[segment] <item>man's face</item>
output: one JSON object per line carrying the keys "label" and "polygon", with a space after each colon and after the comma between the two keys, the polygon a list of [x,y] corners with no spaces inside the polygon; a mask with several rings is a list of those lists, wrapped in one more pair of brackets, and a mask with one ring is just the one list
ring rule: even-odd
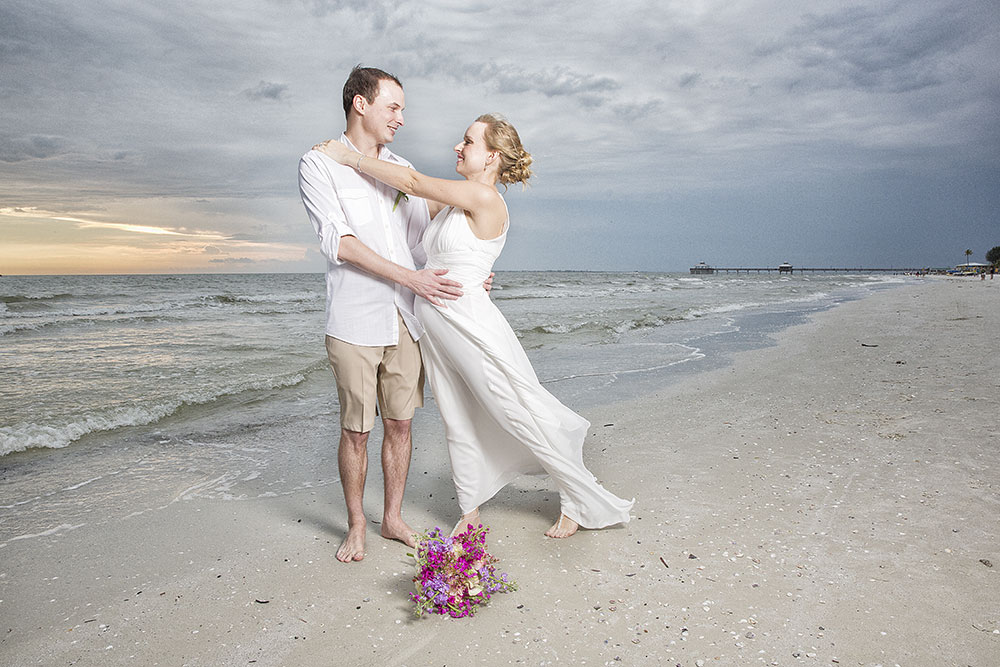
{"label": "man's face", "polygon": [[391,143],[397,130],[404,125],[403,112],[405,101],[403,90],[395,82],[388,80],[380,80],[378,94],[372,103],[366,103],[362,123],[364,130],[380,144],[386,144]]}

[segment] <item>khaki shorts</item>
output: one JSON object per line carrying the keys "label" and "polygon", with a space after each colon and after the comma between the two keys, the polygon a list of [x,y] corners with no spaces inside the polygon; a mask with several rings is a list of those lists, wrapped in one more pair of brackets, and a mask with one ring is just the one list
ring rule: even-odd
{"label": "khaki shorts", "polygon": [[373,427],[380,408],[383,419],[404,420],[412,419],[416,407],[423,407],[423,391],[424,377],[418,345],[412,338],[400,316],[399,321],[399,343],[391,346],[359,346],[327,336],[325,340],[328,358],[336,380],[340,410],[341,429],[368,433]]}

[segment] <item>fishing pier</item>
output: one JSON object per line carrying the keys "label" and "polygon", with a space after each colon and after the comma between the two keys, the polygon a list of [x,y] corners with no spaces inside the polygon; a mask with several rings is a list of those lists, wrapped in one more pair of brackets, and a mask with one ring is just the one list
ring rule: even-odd
{"label": "fishing pier", "polygon": [[900,274],[921,272],[926,269],[910,268],[843,268],[823,267],[825,268],[795,267],[787,262],[774,267],[714,267],[702,262],[690,268],[690,273],[697,275],[710,275],[718,273],[769,273],[776,272],[780,274],[809,273],[842,273],[846,274],[857,273],[861,274],[870,273],[887,273]]}

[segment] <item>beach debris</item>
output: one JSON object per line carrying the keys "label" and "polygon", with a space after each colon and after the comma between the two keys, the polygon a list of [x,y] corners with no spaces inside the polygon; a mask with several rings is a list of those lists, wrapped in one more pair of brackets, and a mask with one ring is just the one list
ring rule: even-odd
{"label": "beach debris", "polygon": [[987,559],[980,559],[979,562],[983,564],[985,566],[989,568],[990,568],[994,567],[991,561]]}
{"label": "beach debris", "polygon": [[603,425],[605,426],[603,427],[610,427],[614,426],[614,423],[608,423]]}
{"label": "beach debris", "polygon": [[861,346],[864,347],[874,348],[879,346],[876,344],[871,344],[861,343]]}
{"label": "beach debris", "polygon": [[255,603],[262,604],[268,604],[269,602],[269,600],[265,599],[256,599],[255,597]]}
{"label": "beach debris", "polygon": [[688,559],[697,559],[698,557],[694,554],[693,553],[688,555]]}
{"label": "beach debris", "polygon": [[663,556],[659,557],[660,562],[667,568],[669,569],[669,566],[663,557],[661,557]]}

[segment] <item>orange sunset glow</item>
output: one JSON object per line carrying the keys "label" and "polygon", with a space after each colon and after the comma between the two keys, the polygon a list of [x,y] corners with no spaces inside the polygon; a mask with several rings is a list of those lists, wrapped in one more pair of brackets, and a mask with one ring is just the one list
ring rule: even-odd
{"label": "orange sunset glow", "polygon": [[72,215],[30,207],[20,208],[0,207],[0,227],[5,241],[0,246],[0,274],[15,275],[189,273],[308,270],[316,270],[306,259],[310,252],[309,244],[241,239],[234,233],[161,224],[137,224],[83,214]]}

